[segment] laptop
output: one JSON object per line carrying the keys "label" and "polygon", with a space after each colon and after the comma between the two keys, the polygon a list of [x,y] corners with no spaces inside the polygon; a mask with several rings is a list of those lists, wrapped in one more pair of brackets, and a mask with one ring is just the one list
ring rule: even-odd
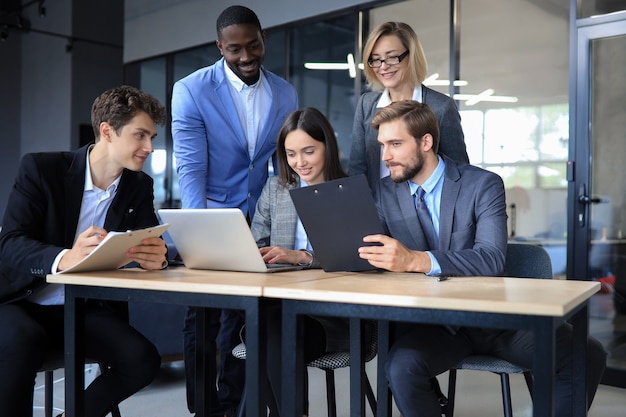
{"label": "laptop", "polygon": [[377,269],[367,261],[359,257],[357,248],[368,245],[377,245],[377,243],[366,243],[361,240],[367,235],[384,233],[373,197],[365,176],[361,175],[338,179],[311,186],[298,188],[289,191],[299,217],[304,227],[316,257],[325,272],[346,271],[364,271]]}
{"label": "laptop", "polygon": [[186,267],[192,269],[218,270],[248,272],[276,272],[303,269],[303,266],[283,264],[266,264],[263,259],[257,246],[247,222],[241,210],[236,208],[213,208],[209,209],[159,209],[158,213],[162,221],[170,225],[168,233],[175,245],[179,255]]}

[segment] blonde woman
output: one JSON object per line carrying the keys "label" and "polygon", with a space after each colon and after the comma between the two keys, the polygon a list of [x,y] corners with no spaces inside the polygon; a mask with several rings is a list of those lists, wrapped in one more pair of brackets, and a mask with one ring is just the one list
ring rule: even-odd
{"label": "blonde woman", "polygon": [[377,141],[377,133],[371,126],[372,117],[382,108],[393,102],[405,100],[413,100],[427,104],[436,115],[440,129],[441,140],[439,152],[456,161],[469,163],[469,159],[466,150],[460,117],[455,102],[450,97],[426,87],[422,84],[427,74],[427,62],[422,46],[415,32],[408,24],[400,22],[386,22],[376,27],[369,36],[363,51],[364,74],[371,91],[365,93],[361,96],[357,105],[353,127],[352,143],[349,167],[349,175],[365,174],[373,191],[379,179],[388,175],[388,169],[381,160],[380,147]]}

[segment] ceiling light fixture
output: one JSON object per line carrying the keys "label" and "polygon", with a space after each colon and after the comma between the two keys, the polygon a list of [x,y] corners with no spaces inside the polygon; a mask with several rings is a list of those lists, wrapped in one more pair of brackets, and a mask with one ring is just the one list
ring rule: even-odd
{"label": "ceiling light fixture", "polygon": [[356,67],[354,57],[352,53],[348,53],[347,56],[348,70],[350,78],[355,78],[356,76]]}
{"label": "ceiling light fixture", "polygon": [[[356,78],[356,68],[363,70],[363,63],[356,64],[352,53],[349,53],[345,63],[341,62],[329,63],[331,62],[305,62],[304,67],[311,70],[348,70],[350,78]],[[465,105],[470,106],[474,105],[482,101],[509,103],[514,103],[518,101],[518,97],[506,96],[494,96],[495,89],[487,89],[478,94],[455,94],[454,99],[460,101],[465,101]],[[450,80],[439,79],[439,73],[434,73],[426,78],[422,83],[427,86],[450,86]],[[462,87],[467,86],[470,82],[463,80],[454,80],[452,85]]]}
{"label": "ceiling light fixture", "polygon": [[[440,73],[434,73],[426,78],[423,82],[424,85],[429,86],[450,86],[450,80],[443,80],[438,79]],[[453,83],[454,86],[467,86],[468,82],[464,80],[455,80]]]}
{"label": "ceiling light fixture", "polygon": [[[305,68],[313,70],[346,70],[350,71],[350,66],[351,66],[350,62],[342,63],[324,63],[308,62],[304,64]],[[362,70],[364,64],[360,63],[355,66]],[[348,56],[352,56],[352,65],[354,68],[354,58],[352,54],[348,54]]]}
{"label": "ceiling light fixture", "polygon": [[518,101],[518,97],[508,96],[494,96],[495,89],[487,89],[478,94],[455,94],[453,99],[460,101],[465,101],[465,105],[470,106],[474,105],[482,101],[498,102],[509,103],[514,103]]}

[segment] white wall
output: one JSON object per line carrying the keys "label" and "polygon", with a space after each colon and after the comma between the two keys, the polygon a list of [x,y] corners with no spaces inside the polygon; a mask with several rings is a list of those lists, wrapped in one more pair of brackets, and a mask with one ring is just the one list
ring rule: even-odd
{"label": "white wall", "polygon": [[225,8],[234,4],[240,4],[251,8],[258,16],[263,29],[287,23],[369,2],[354,0],[317,0],[313,1],[271,0],[241,1],[234,3],[230,0],[125,0],[124,62],[126,63],[170,52],[200,45],[216,39],[215,23],[218,16]]}

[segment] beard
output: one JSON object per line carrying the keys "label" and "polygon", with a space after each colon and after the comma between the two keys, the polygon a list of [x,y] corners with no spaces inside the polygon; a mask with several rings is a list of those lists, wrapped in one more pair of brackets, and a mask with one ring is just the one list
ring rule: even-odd
{"label": "beard", "polygon": [[407,181],[415,177],[422,169],[424,165],[424,156],[419,152],[415,157],[415,158],[409,161],[407,165],[404,165],[404,168],[399,172],[395,174],[391,170],[390,175],[391,179],[396,183],[399,183]]}

